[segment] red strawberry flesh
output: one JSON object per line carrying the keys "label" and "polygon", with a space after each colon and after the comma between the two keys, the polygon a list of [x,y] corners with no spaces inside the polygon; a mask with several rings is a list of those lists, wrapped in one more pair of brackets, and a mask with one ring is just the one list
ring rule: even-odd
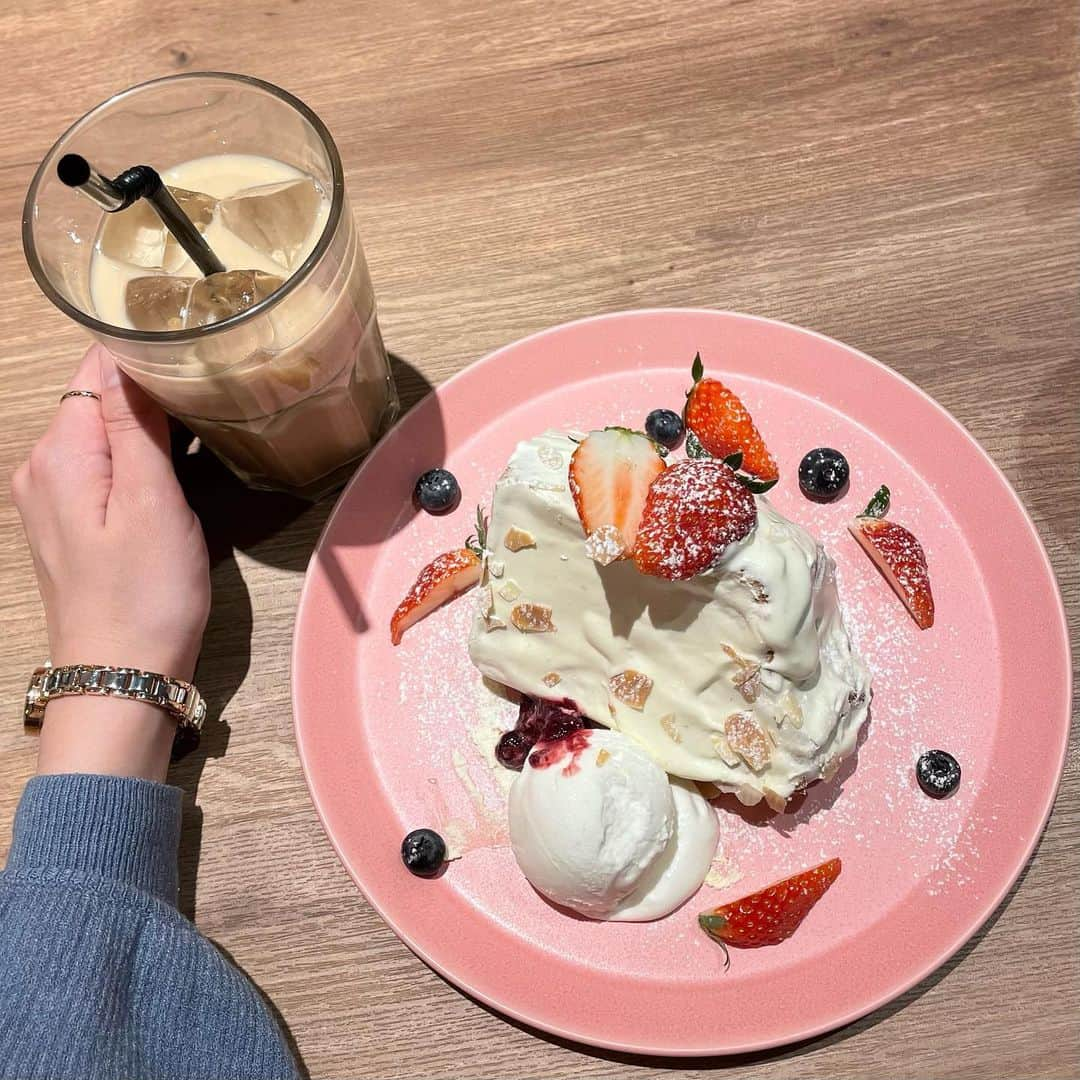
{"label": "red strawberry flesh", "polygon": [[642,573],[671,580],[686,580],[712,568],[730,544],[748,535],[757,521],[757,511],[753,496],[739,481],[731,469],[718,460],[698,459],[682,462],[667,469],[652,482],[638,531],[633,561]]}
{"label": "red strawberry flesh", "polygon": [[480,579],[482,567],[480,557],[466,547],[440,555],[423,569],[412,587],[394,612],[391,622],[391,638],[394,645],[399,644],[405,631],[440,606],[475,585]]}
{"label": "red strawberry flesh", "polygon": [[739,397],[719,380],[704,377],[692,388],[687,402],[685,415],[687,427],[695,434],[704,449],[713,456],[722,459],[741,452],[743,456],[741,468],[762,481],[777,480],[779,472],[775,459],[768,450],[749,412]]}
{"label": "red strawberry flesh", "polygon": [[714,939],[722,944],[743,947],[757,947],[778,944],[791,936],[811,909],[821,898],[840,874],[842,866],[839,858],[834,858],[818,866],[777,882],[757,892],[699,915],[699,925]]}
{"label": "red strawberry flesh", "polygon": [[591,432],[572,455],[569,471],[569,487],[587,537],[606,526],[613,526],[620,532],[622,550],[629,555],[634,546],[638,525],[651,482],[665,467],[654,443],[644,435],[620,427]]}
{"label": "red strawberry flesh", "polygon": [[925,553],[918,539],[903,526],[884,518],[858,517],[848,526],[854,537],[866,551],[906,606],[920,629],[928,629],[933,625],[935,611]]}

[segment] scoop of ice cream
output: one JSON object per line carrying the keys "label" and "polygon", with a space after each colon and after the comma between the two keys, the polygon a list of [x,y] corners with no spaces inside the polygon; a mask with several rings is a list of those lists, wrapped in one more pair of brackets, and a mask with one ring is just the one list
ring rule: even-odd
{"label": "scoop of ice cream", "polygon": [[795,790],[830,773],[854,748],[871,696],[869,674],[851,645],[840,610],[833,562],[811,535],[759,496],[757,525],[745,539],[731,546],[716,569],[684,582],[648,577],[624,560],[603,567],[589,557],[566,477],[575,444],[565,433],[549,432],[520,444],[495,488],[490,519],[488,577],[470,640],[470,657],[483,674],[530,696],[571,699],[585,716],[633,736],[668,774],[713,783],[750,804],[764,797],[778,809]]}
{"label": "scoop of ice cream", "polygon": [[606,918],[641,885],[665,853],[676,829],[676,808],[668,778],[645,750],[617,732],[585,729],[555,743],[539,744],[512,786],[508,803],[511,846],[520,868],[532,885],[551,901],[594,918]]}
{"label": "scoop of ice cream", "polygon": [[674,832],[665,849],[644,874],[635,889],[607,918],[616,921],[641,922],[662,918],[679,907],[697,892],[709,871],[719,840],[719,821],[715,811],[693,782],[672,778],[671,786],[676,818]]}

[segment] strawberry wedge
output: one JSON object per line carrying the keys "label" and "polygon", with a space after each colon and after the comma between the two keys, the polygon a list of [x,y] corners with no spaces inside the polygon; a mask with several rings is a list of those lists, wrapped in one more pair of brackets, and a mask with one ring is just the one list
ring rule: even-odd
{"label": "strawberry wedge", "polygon": [[400,644],[405,631],[445,603],[479,583],[482,571],[481,557],[469,548],[461,548],[439,555],[422,570],[415,582],[393,614],[390,625],[392,645]]}
{"label": "strawberry wedge", "polygon": [[851,533],[871,558],[907,607],[916,624],[924,630],[933,626],[935,613],[926,557],[920,542],[910,531],[898,524],[883,517],[859,516],[848,525]]}
{"label": "strawberry wedge", "polygon": [[666,468],[656,445],[645,435],[622,428],[612,427],[590,433],[579,445],[572,456],[569,469],[569,487],[587,538],[586,550],[591,558],[603,565],[628,557],[634,548],[639,524],[651,483]]}

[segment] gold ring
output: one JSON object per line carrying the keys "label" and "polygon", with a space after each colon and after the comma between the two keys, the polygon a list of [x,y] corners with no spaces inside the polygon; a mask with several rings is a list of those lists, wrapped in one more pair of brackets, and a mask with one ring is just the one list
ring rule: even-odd
{"label": "gold ring", "polygon": [[73,397],[91,398],[100,402],[102,397],[94,391],[81,389],[74,389],[66,392],[59,398],[60,402]]}

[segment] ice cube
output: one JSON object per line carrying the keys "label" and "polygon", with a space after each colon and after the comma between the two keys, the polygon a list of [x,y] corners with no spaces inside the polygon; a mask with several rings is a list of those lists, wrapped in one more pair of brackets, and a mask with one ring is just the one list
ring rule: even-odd
{"label": "ice cube", "polygon": [[[175,239],[167,230],[148,201],[141,198],[126,209],[106,216],[99,244],[100,251],[108,257],[139,266],[174,271],[182,265],[187,256]],[[205,231],[212,219],[218,202],[210,196],[180,188],[170,187],[170,191],[184,211],[200,231]]]}
{"label": "ice cube", "polygon": [[177,330],[182,328],[190,290],[197,279],[162,275],[134,277],[127,284],[125,296],[126,309],[130,322],[136,329],[151,331]]}
{"label": "ice cube", "polygon": [[184,323],[185,327],[203,326],[218,322],[249,308],[265,299],[283,283],[280,277],[257,270],[234,270],[214,274],[195,281],[191,288]]}
{"label": "ice cube", "polygon": [[290,270],[294,269],[306,252],[308,238],[317,219],[323,195],[310,177],[247,189],[221,202],[221,218],[224,225],[243,241]]}

